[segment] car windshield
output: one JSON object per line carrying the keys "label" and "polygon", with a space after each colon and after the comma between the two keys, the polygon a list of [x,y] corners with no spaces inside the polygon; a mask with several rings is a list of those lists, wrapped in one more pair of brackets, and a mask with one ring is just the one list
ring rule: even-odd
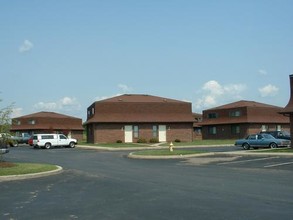
{"label": "car windshield", "polygon": [[290,133],[286,131],[282,131],[283,135],[286,136],[290,136]]}
{"label": "car windshield", "polygon": [[268,134],[265,133],[261,135],[266,139],[276,139],[270,134]]}

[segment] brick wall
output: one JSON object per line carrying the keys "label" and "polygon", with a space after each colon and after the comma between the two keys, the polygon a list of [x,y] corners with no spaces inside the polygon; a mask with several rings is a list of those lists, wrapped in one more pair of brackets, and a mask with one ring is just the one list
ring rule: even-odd
{"label": "brick wall", "polygon": [[[88,128],[88,142],[95,143],[114,143],[118,140],[124,141],[124,124],[97,124],[94,126],[93,137],[90,133],[90,128]],[[183,142],[191,142],[193,138],[193,130],[192,123],[173,123],[171,124],[166,124],[166,134],[167,142],[176,141],[174,140],[178,139]],[[138,139],[142,138],[149,142],[149,140],[153,138],[153,133],[152,128],[154,124],[146,123],[142,124],[131,124],[139,126],[139,138],[134,138],[133,137],[133,142],[136,143]]]}

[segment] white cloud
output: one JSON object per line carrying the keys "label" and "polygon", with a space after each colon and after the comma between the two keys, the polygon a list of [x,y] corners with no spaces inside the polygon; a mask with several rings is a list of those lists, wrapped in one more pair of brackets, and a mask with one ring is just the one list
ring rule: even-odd
{"label": "white cloud", "polygon": [[34,46],[33,43],[28,40],[24,40],[24,41],[20,47],[19,48],[19,52],[22,53],[30,51]]}
{"label": "white cloud", "polygon": [[123,93],[131,92],[132,90],[133,89],[128,86],[124,84],[119,84],[118,87],[121,91],[122,90]]}
{"label": "white cloud", "polygon": [[260,95],[263,97],[266,97],[271,96],[269,97],[276,96],[278,94],[279,88],[273,85],[269,84],[261,88],[259,88]]}
{"label": "white cloud", "polygon": [[242,84],[234,84],[222,85],[218,82],[214,80],[212,80],[207,82],[203,85],[202,90],[198,93],[202,95],[196,101],[194,105],[195,108],[199,110],[204,110],[202,109],[213,107],[219,104],[221,104],[226,100],[233,100],[240,99],[241,97],[241,93],[246,90],[246,85]]}
{"label": "white cloud", "polygon": [[105,96],[98,96],[94,98],[94,101],[99,101],[111,98],[118,96],[119,96],[123,95],[119,93],[115,95]]}
{"label": "white cloud", "polygon": [[65,110],[78,110],[82,107],[81,106],[78,101],[74,98],[66,97],[64,97],[59,100],[55,102],[39,102],[33,106],[35,107],[33,108],[40,110],[48,111]]}
{"label": "white cloud", "polygon": [[12,111],[11,117],[14,118],[19,117],[23,115],[23,109],[21,108],[13,108]]}
{"label": "white cloud", "polygon": [[267,75],[268,74],[266,70],[262,69],[259,69],[258,72],[260,75]]}

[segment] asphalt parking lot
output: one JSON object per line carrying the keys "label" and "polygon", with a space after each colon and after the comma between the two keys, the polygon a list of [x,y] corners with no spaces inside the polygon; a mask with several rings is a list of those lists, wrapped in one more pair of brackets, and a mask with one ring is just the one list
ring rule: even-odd
{"label": "asphalt parking lot", "polygon": [[[5,160],[16,162],[36,162],[56,164],[63,167],[63,173],[41,178],[7,182],[0,182],[1,195],[0,200],[0,219],[169,219],[288,219],[292,219],[293,213],[293,188],[291,184],[293,180],[293,157],[267,156],[253,156],[222,154],[197,158],[166,160],[136,160],[127,158],[128,152],[110,152],[90,150],[61,148],[46,150],[33,149],[29,147],[11,148],[11,152],[5,155]],[[218,153],[227,148],[217,149]],[[229,148],[229,151],[237,149]]]}

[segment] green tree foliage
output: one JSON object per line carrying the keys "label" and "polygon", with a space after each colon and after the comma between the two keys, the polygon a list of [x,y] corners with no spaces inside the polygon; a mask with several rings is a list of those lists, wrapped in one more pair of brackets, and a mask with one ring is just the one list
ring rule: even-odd
{"label": "green tree foliage", "polygon": [[[8,135],[10,130],[11,124],[11,115],[13,110],[13,106],[12,104],[6,107],[0,107],[0,145],[4,146],[6,142],[7,144],[7,133]],[[0,105],[2,101],[0,98]]]}

